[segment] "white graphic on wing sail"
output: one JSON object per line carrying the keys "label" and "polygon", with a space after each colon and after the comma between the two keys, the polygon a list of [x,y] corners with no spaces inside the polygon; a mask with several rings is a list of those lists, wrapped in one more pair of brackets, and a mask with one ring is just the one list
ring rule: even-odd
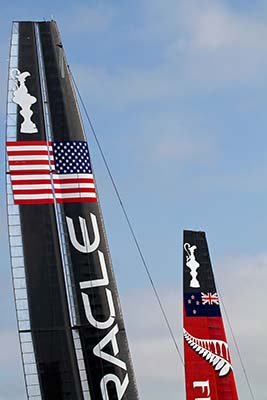
{"label": "white graphic on wing sail", "polygon": [[221,377],[225,376],[229,373],[232,368],[230,361],[230,357],[228,345],[225,341],[219,340],[203,339],[197,338],[193,336],[184,329],[184,337],[189,346],[197,353],[210,363],[215,370],[219,375]]}
{"label": "white graphic on wing sail", "polygon": [[26,80],[30,75],[30,73],[26,71],[21,73],[18,69],[13,69],[11,72],[11,77],[15,82],[16,88],[13,92],[13,97],[12,101],[21,107],[20,115],[25,119],[21,124],[20,132],[22,133],[33,134],[38,132],[36,125],[31,119],[33,112],[30,107],[37,102],[37,98],[31,95],[28,91],[26,84]]}
{"label": "white graphic on wing sail", "polygon": [[197,248],[196,244],[191,246],[189,243],[185,243],[184,245],[184,249],[186,252],[187,253],[186,258],[186,265],[190,270],[190,274],[192,278],[190,282],[190,287],[195,288],[199,288],[200,286],[200,284],[197,278],[198,273],[197,270],[200,266],[200,265],[197,261],[194,253]]}

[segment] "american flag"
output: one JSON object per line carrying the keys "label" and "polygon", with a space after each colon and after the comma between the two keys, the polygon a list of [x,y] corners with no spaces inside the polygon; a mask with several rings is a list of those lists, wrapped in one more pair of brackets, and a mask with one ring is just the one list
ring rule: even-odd
{"label": "american flag", "polygon": [[201,296],[202,300],[202,304],[207,304],[211,305],[214,304],[219,305],[218,293],[213,293],[207,292],[209,293],[203,293],[202,291]]}
{"label": "american flag", "polygon": [[55,201],[59,203],[70,202],[97,202],[93,173],[92,175],[89,153],[87,142],[81,141],[58,142],[36,141],[20,141],[18,142],[7,142],[7,151],[10,174],[15,204],[47,204]]}

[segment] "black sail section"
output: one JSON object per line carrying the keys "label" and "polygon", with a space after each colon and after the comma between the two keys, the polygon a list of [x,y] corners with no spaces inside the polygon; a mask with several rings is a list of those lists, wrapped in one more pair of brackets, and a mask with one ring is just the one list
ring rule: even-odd
{"label": "black sail section", "polygon": [[[194,252],[196,258],[201,266],[202,267],[197,269],[197,273],[198,281],[201,282],[201,287],[202,291],[209,292],[216,292],[213,270],[212,269],[211,263],[205,232],[191,231],[186,230],[184,233],[184,245],[188,244],[190,246],[192,243],[195,247]],[[184,255],[184,291],[185,293],[194,291],[196,288],[192,287],[192,277],[190,273],[190,269],[186,265],[186,256],[187,254],[186,249],[186,245]]]}
{"label": "black sail section", "polygon": [[28,140],[45,140],[44,124],[40,83],[40,79],[36,48],[36,41],[34,29],[34,24],[30,22],[19,22],[19,38],[18,61],[18,68],[20,72],[29,72],[30,75],[27,79],[27,86],[29,93],[37,98],[37,100],[31,107],[33,112],[31,120],[36,124],[38,132],[34,133],[34,135],[22,133],[19,131],[23,120],[22,114],[18,113],[17,124],[17,140],[27,141]]}
{"label": "black sail section", "polygon": [[[132,365],[114,277],[100,209],[98,202],[85,202],[83,203],[64,203],[62,207],[65,226],[65,232],[68,242],[78,308],[78,322],[74,328],[79,331],[89,387],[92,400],[113,400],[124,399],[134,400],[138,397]],[[72,141],[85,141],[83,130],[64,54],[60,37],[55,22],[47,23],[39,23],[41,45],[42,49],[52,125],[53,137],[55,142]]]}
{"label": "black sail section", "polygon": [[[41,388],[42,398],[46,400],[70,400],[83,399],[70,326],[63,272],[54,206],[49,204],[33,204],[29,205],[19,205],[22,232],[28,299],[33,342]],[[34,134],[20,133],[20,127],[23,120],[18,111],[17,141],[33,141],[46,140],[44,129],[44,122],[36,46],[34,23],[30,22],[19,22],[19,57],[18,68],[20,72],[29,72],[31,76],[27,77],[27,87],[30,93],[38,99],[32,106],[33,115],[32,120],[36,125],[38,132]]]}

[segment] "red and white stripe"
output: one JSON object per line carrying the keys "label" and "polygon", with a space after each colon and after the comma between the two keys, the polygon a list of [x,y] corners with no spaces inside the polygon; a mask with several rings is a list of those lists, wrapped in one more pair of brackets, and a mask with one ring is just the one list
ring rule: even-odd
{"label": "red and white stripe", "polygon": [[66,174],[62,175],[58,174],[53,174],[53,182],[54,190],[56,198],[59,203],[67,202],[96,201],[96,191],[94,181],[93,174]]}
{"label": "red and white stripe", "polygon": [[7,142],[7,149],[9,168],[15,204],[33,204],[52,203],[55,201],[59,203],[70,202],[93,202],[97,200],[93,174],[57,174],[54,165],[53,147],[51,142],[39,141],[22,141],[18,142]]}

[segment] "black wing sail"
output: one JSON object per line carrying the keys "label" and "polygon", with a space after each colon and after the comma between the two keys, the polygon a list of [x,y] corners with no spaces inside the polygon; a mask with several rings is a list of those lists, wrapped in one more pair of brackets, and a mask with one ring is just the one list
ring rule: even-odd
{"label": "black wing sail", "polygon": [[28,398],[41,399],[90,399],[94,400],[105,399],[138,399],[137,389],[122,316],[92,169],[89,151],[82,125],[75,95],[56,23],[52,22],[24,22],[14,23],[11,43],[8,102],[7,147],[8,161],[7,188],[11,255],[19,328]]}

